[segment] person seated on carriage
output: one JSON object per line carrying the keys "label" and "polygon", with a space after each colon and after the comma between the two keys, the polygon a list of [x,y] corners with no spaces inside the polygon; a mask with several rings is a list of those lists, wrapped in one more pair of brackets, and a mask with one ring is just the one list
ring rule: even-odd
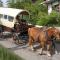
{"label": "person seated on carriage", "polygon": [[19,23],[20,25],[20,30],[22,35],[27,34],[28,30],[28,25],[26,21],[27,20],[21,19]]}

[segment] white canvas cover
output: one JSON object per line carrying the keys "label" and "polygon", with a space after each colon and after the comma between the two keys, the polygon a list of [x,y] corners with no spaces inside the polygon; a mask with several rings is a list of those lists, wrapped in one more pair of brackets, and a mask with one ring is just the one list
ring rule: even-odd
{"label": "white canvas cover", "polygon": [[[21,13],[26,11],[29,15],[29,12],[26,10],[20,9],[10,8],[6,8],[0,7],[0,14],[11,16],[15,18],[17,17],[17,15]],[[14,20],[12,22],[7,19],[1,18],[0,19],[0,25],[7,26],[5,27],[13,28],[14,26],[14,24],[16,19],[12,19]]]}
{"label": "white canvas cover", "polygon": [[0,14],[8,15],[14,17],[15,17],[20,13],[25,11],[29,14],[27,10],[20,9],[10,8],[6,8],[0,7]]}

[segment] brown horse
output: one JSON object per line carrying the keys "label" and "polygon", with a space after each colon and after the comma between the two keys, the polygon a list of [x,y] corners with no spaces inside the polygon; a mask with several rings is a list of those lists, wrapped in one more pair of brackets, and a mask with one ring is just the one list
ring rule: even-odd
{"label": "brown horse", "polygon": [[[59,37],[60,33],[59,33],[58,29],[51,27],[53,28],[47,28],[46,30],[42,30],[42,28],[38,28],[34,27],[33,28],[29,28],[28,30],[29,40],[29,45],[32,49],[33,50],[34,50],[32,45],[34,44],[31,44],[35,41],[38,41],[40,43],[41,47],[41,53],[42,53],[45,46],[46,44],[47,48],[48,52],[52,44],[52,38],[50,37],[56,37],[54,38],[59,39]],[[48,54],[49,52],[48,56],[51,56],[49,51]]]}

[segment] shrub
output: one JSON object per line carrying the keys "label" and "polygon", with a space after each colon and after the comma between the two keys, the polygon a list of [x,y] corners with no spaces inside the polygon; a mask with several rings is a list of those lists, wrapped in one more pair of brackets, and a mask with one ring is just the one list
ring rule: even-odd
{"label": "shrub", "polygon": [[42,25],[42,26],[47,24],[48,20],[48,16],[42,16],[44,17],[40,17],[40,21],[39,19],[36,24],[38,25]]}
{"label": "shrub", "polygon": [[22,58],[16,55],[12,52],[5,48],[0,45],[0,60],[24,60]]}
{"label": "shrub", "polygon": [[41,25],[46,26],[44,25],[50,26],[54,26],[52,25],[57,26],[58,25],[59,27],[60,23],[60,14],[58,14],[58,13],[54,11],[49,15],[46,14],[45,16],[41,16],[39,20],[37,22],[38,25]]}

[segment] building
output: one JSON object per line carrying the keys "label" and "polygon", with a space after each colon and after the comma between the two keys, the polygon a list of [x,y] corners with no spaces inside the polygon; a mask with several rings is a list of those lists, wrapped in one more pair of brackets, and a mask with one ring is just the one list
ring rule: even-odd
{"label": "building", "polygon": [[59,12],[60,12],[60,0],[43,0],[45,1],[40,4],[46,4],[48,8],[48,15],[50,15],[51,11],[52,13],[53,8],[55,8],[53,9]]}

